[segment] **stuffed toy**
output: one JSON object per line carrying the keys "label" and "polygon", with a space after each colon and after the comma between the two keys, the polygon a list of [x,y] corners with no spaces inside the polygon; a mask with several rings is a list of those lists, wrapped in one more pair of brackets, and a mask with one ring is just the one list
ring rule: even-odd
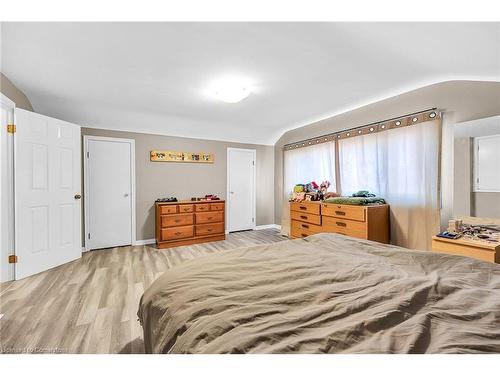
{"label": "stuffed toy", "polygon": [[296,186],[295,184],[294,191],[295,193],[299,193],[304,192],[305,188],[305,185],[301,184],[297,184]]}
{"label": "stuffed toy", "polygon": [[303,202],[305,199],[305,194],[307,193],[302,192],[296,193],[294,192],[292,197],[292,201],[295,202]]}

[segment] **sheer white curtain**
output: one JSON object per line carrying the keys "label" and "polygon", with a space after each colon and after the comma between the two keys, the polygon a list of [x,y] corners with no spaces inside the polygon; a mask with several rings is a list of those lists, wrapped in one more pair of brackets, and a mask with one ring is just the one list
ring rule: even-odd
{"label": "sheer white curtain", "polygon": [[284,152],[284,181],[282,222],[281,227],[281,233],[285,235],[289,235],[290,228],[290,217],[288,200],[294,186],[301,183],[307,183],[314,181],[319,184],[323,181],[327,180],[331,182],[330,191],[336,191],[335,176],[335,142],[327,142],[316,145],[289,150]]}
{"label": "sheer white curtain", "polygon": [[430,249],[432,235],[439,231],[439,198],[438,183],[440,124],[438,120],[425,123],[342,140],[339,143],[340,184],[343,195],[349,195],[359,190],[368,190],[385,199],[391,206],[391,242],[400,246],[416,249]]}

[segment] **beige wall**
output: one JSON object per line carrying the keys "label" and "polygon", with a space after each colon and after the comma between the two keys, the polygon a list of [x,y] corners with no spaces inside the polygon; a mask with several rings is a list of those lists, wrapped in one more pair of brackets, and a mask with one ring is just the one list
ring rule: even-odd
{"label": "beige wall", "polygon": [[496,192],[474,192],[473,195],[471,205],[471,216],[500,219],[500,193]]}
{"label": "beige wall", "polygon": [[472,181],[472,148],[472,138],[466,137],[462,137],[454,139],[454,181],[453,204],[453,216],[471,216],[471,203]]}
{"label": "beige wall", "polygon": [[[82,128],[82,134],[110,137],[135,139],[136,168],[136,214],[137,240],[154,239],[154,202],[156,198],[174,196],[180,199],[188,199],[194,196],[203,196],[207,194],[216,194],[224,200],[226,197],[226,160],[228,147],[257,149],[256,169],[257,191],[256,225],[263,225],[272,224],[274,220],[273,190],[274,174],[274,146],[268,146],[236,143],[136,133],[86,128]],[[149,161],[149,152],[154,149],[186,151],[209,152],[215,154],[215,162],[211,164],[153,163]]]}
{"label": "beige wall", "polygon": [[33,108],[29,100],[24,93],[17,88],[4,74],[0,72],[0,92],[6,96],[16,104],[16,107],[31,111],[33,111]]}
{"label": "beige wall", "polygon": [[434,107],[444,111],[443,128],[442,159],[442,179],[443,201],[442,224],[452,214],[453,200],[453,123],[498,115],[500,114],[500,82],[459,81],[449,81],[422,88],[365,106],[361,108],[286,132],[275,145],[275,223],[279,224],[281,220],[282,200],[283,165],[283,153],[282,146],[285,144],[328,133],[350,128]]}

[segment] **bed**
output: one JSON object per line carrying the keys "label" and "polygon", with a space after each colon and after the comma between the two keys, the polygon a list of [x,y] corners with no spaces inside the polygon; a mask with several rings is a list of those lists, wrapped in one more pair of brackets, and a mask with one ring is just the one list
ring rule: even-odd
{"label": "bed", "polygon": [[167,271],[147,289],[141,299],[138,314],[144,333],[146,353],[471,353],[500,352],[500,266],[464,257],[411,250],[334,234],[321,233],[307,238],[231,250],[190,260]]}

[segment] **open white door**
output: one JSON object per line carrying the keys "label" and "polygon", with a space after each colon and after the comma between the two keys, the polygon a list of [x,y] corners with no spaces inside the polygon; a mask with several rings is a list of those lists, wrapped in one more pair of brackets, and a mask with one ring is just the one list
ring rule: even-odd
{"label": "open white door", "polygon": [[255,229],[255,213],[256,199],[255,172],[256,150],[249,149],[227,148],[227,169],[228,191],[227,197],[228,213],[228,232]]}
{"label": "open white door", "polygon": [[135,190],[134,186],[135,176],[135,141],[131,139],[126,139],[91,136],[84,136],[85,152],[85,234],[85,246],[87,250],[130,245],[135,242]]}
{"label": "open white door", "polygon": [[80,258],[82,245],[81,236],[81,157],[80,126],[24,110],[16,109],[15,114],[16,128],[15,145],[15,244],[17,259],[15,271],[16,279],[20,279],[68,262]]}

